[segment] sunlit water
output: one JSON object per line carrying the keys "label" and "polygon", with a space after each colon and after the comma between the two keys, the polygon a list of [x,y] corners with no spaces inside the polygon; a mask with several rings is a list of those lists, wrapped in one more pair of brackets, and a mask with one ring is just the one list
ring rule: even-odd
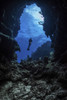
{"label": "sunlit water", "polygon": [[[25,7],[24,10],[20,17],[20,31],[19,29],[18,34],[16,38],[15,38],[19,45],[21,50],[20,52],[18,51],[16,52],[18,57],[17,59],[19,63],[21,60],[22,58],[23,60],[27,58],[27,55],[31,56],[32,53],[36,51],[37,48],[43,44],[48,41],[51,41],[50,37],[48,37],[46,36],[44,31],[43,28],[44,18],[42,14],[41,13],[41,9],[35,4],[31,4],[33,5],[26,5],[26,9]],[[29,51],[27,51],[28,43],[30,42],[28,42],[31,37],[33,41],[32,43]]]}

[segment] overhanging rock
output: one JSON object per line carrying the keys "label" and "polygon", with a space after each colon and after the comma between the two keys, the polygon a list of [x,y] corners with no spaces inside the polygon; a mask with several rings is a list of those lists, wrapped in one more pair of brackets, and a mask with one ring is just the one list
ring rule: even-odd
{"label": "overhanging rock", "polygon": [[15,52],[15,51],[20,50],[19,46],[13,37],[12,39],[11,37],[0,32],[0,60],[1,60],[3,56],[4,56],[10,60],[10,58],[11,60],[13,56]]}

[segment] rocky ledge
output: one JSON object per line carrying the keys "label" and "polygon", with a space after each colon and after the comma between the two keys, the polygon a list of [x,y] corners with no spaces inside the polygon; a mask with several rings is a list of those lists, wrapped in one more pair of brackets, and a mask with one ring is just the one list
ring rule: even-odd
{"label": "rocky ledge", "polygon": [[3,62],[1,61],[6,62],[5,60],[8,59],[9,60],[13,59],[15,52],[16,51],[20,51],[20,50],[19,46],[15,40],[15,39],[8,35],[1,32],[0,33],[0,62]]}
{"label": "rocky ledge", "polygon": [[57,63],[49,61],[48,64],[45,64],[44,61],[40,60],[36,61],[22,61],[19,65],[16,61],[12,61],[9,63],[8,61],[8,63],[4,65],[0,63],[0,100],[67,100],[67,65],[61,65]]}

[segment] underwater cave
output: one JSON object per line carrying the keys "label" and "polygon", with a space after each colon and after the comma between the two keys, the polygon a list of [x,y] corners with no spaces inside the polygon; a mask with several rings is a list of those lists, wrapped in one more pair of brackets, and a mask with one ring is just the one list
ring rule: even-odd
{"label": "underwater cave", "polygon": [[[37,48],[39,48],[47,41],[51,41],[51,47],[54,48],[54,54],[55,60],[59,60],[61,58],[61,54],[63,56],[65,54],[66,54],[67,47],[66,42],[67,44],[66,37],[66,21],[64,20],[67,20],[65,14],[66,16],[66,8],[65,1],[62,0],[61,4],[59,0],[59,3],[57,0],[49,2],[49,0],[48,1],[40,0],[39,1],[33,0],[28,1],[24,0],[25,1],[18,0],[20,1],[13,1],[11,2],[7,1],[5,5],[5,2],[4,5],[2,0],[0,4],[1,6],[1,11],[0,9],[1,14],[0,19],[1,19],[0,24],[0,29],[1,31],[0,36],[1,34],[0,41],[0,59],[3,59],[5,57],[10,60],[13,59],[15,52],[17,55],[17,61],[21,62],[19,61],[22,59],[27,59],[27,56],[29,56],[31,57],[34,52],[37,52]],[[29,47],[29,40],[32,39],[32,41],[29,50],[27,50],[27,47]],[[10,39],[10,40],[8,39],[9,37]],[[7,43],[6,44],[6,45],[3,44]],[[8,42],[9,41],[11,42]]]}
{"label": "underwater cave", "polygon": [[[64,52],[66,52],[67,48],[66,42],[67,44],[66,37],[66,21],[64,20],[67,20],[65,14],[66,16],[66,8],[65,1],[62,0],[61,4],[59,0],[59,3],[57,0],[49,2],[51,1],[47,0],[49,1],[39,0],[40,1],[33,0],[25,1],[27,0],[22,1],[20,0],[16,2],[17,1],[10,1],[10,2],[7,0],[6,4],[4,3],[3,5],[3,1],[0,2],[1,8],[0,6],[1,10],[0,9],[1,14],[0,19],[1,19],[0,24],[0,29],[1,31],[0,36],[1,34],[0,41],[0,59],[4,59],[1,57],[4,56],[8,59],[10,60],[13,59],[14,53],[16,52],[18,59],[17,57],[17,61],[21,62],[19,61],[22,59],[27,59],[27,56],[30,56],[30,58],[35,51],[37,52],[37,48],[42,46],[46,41],[51,41],[51,47],[54,48],[54,52],[55,60],[59,60],[60,57],[64,55]],[[30,46],[30,50],[27,50],[27,48],[29,45],[29,39],[32,39],[32,42]],[[8,37],[11,38],[10,40],[8,40]],[[13,40],[13,41],[11,44],[12,39]],[[6,44],[6,45],[3,44],[7,43]],[[20,51],[20,52],[18,51],[19,49]],[[4,42],[3,40],[4,38]],[[11,41],[9,42],[7,41]],[[5,52],[4,50],[5,48]]]}
{"label": "underwater cave", "polygon": [[0,0],[0,100],[67,100],[67,4],[67,0]]}
{"label": "underwater cave", "polygon": [[[50,37],[47,37],[44,30],[43,29],[43,25],[45,20],[42,14],[41,8],[39,7],[34,3],[35,4],[27,5],[26,6],[23,11],[23,12],[20,17],[20,31],[19,29],[18,34],[16,38],[15,39],[18,43],[20,47],[20,53],[18,50],[16,53],[18,58],[17,61],[20,62],[22,61],[20,60],[27,60],[27,57],[31,57],[32,56],[32,52],[33,54],[37,49],[37,48],[42,46],[42,45],[47,43],[45,42],[50,42],[46,44],[49,45],[51,44],[51,40]],[[44,49],[42,52],[38,52],[40,53],[40,57],[42,57],[41,54],[41,53],[45,55],[46,54],[47,57],[51,50],[51,47],[49,48],[50,50],[45,52],[45,54],[44,53]],[[29,48],[31,49],[27,50],[29,43],[29,39],[32,39],[32,42]],[[48,50],[48,46],[46,46],[45,49],[47,48]],[[40,58],[38,57],[39,55],[36,57]]]}

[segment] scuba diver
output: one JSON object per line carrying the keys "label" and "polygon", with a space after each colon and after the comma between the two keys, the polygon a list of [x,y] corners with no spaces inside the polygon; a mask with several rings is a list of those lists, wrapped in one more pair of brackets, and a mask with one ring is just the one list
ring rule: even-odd
{"label": "scuba diver", "polygon": [[29,39],[29,44],[27,49],[29,52],[30,48],[32,42],[32,38]]}

